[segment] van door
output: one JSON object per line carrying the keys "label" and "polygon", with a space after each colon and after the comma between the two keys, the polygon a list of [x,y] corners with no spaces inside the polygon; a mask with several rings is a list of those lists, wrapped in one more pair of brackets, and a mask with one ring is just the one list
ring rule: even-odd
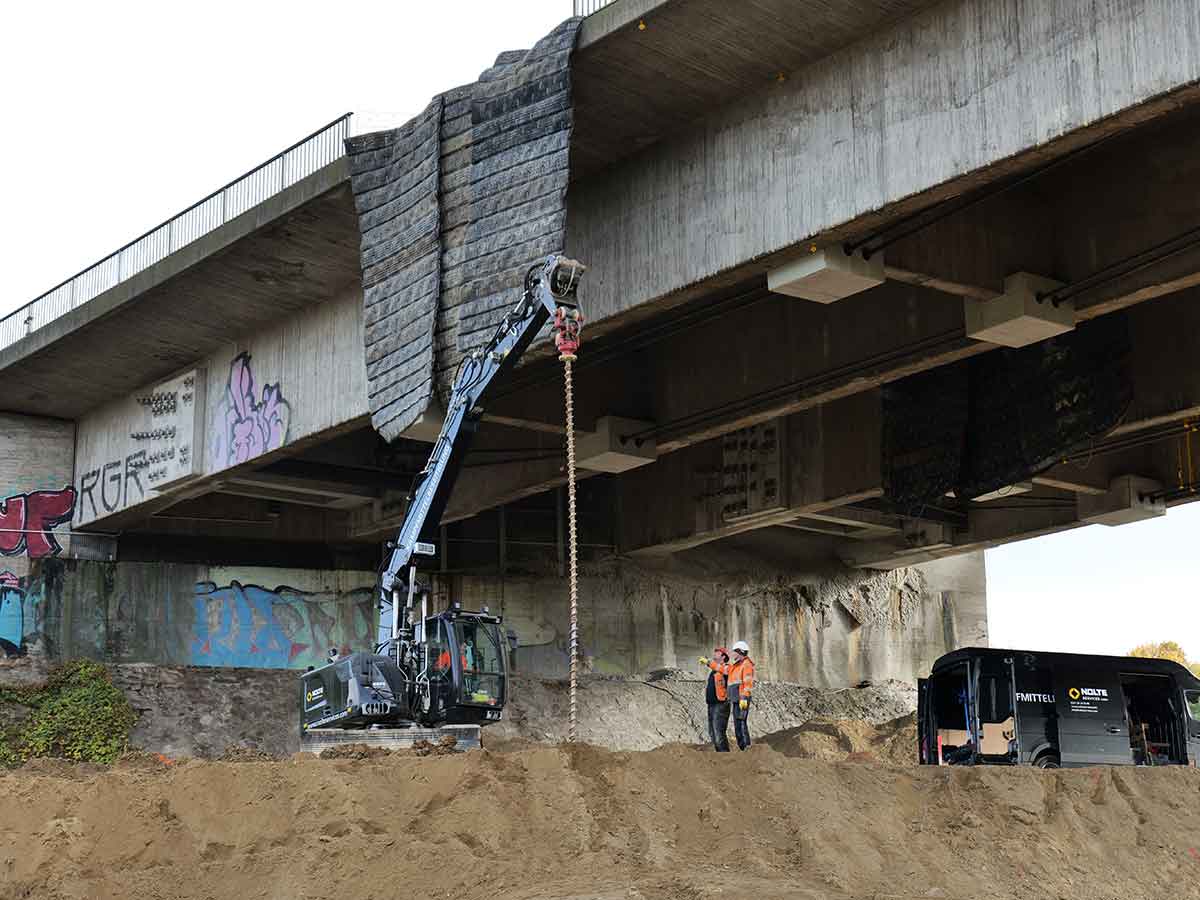
{"label": "van door", "polygon": [[1061,764],[1065,767],[1093,765],[1133,765],[1133,757],[1121,684],[1117,673],[1092,669],[1072,669],[1055,666],[1055,695],[1058,723]]}
{"label": "van door", "polygon": [[918,737],[918,762],[924,765],[941,765],[941,760],[936,711],[936,706],[933,689],[933,678],[929,679],[918,679],[918,713],[917,717]]}
{"label": "van door", "polygon": [[1018,736],[1020,743],[1020,762],[1033,764],[1041,755],[1057,756],[1059,742],[1055,692],[1052,672],[1037,655],[1030,653],[1019,654],[1014,661],[1014,675]]}
{"label": "van door", "polygon": [[918,694],[917,726],[918,730],[918,764],[927,765],[933,764],[932,754],[936,752],[936,744],[930,740],[931,731],[929,721],[931,717],[929,689],[929,679],[918,678],[917,686]]}
{"label": "van door", "polygon": [[973,694],[977,744],[980,762],[995,763],[1015,763],[1016,731],[1015,712],[1013,706],[1014,697],[1011,658],[1004,658],[989,654],[978,661]]}
{"label": "van door", "polygon": [[1188,763],[1194,766],[1200,766],[1200,690],[1186,689],[1184,695],[1187,723],[1187,747]]}

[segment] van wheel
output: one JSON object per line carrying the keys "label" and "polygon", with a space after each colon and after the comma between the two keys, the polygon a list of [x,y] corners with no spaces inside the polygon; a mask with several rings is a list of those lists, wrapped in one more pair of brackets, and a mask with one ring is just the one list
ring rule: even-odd
{"label": "van wheel", "polygon": [[1060,761],[1057,755],[1053,754],[1046,754],[1041,756],[1035,761],[1034,765],[1039,768],[1046,769],[1060,769]]}

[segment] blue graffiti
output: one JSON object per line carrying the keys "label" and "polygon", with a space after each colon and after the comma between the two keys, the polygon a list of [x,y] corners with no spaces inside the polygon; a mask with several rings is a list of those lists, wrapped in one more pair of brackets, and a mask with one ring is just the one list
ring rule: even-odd
{"label": "blue graffiti", "polygon": [[195,618],[189,653],[191,665],[266,668],[300,668],[307,664],[321,664],[331,646],[342,652],[370,648],[373,593],[370,589],[355,590],[344,595],[312,594],[286,587],[271,589],[232,581],[227,587],[220,587],[211,582],[198,582],[195,587],[194,608]]}
{"label": "blue graffiti", "polygon": [[276,618],[272,606],[277,594],[254,585],[244,586],[234,580],[228,587],[220,588],[210,582],[197,582],[195,601],[195,631],[192,638],[191,661],[194,665],[284,668],[292,666],[292,660],[306,646],[293,644]]}
{"label": "blue graffiti", "polygon": [[26,578],[19,578],[9,571],[0,572],[0,656],[10,657],[23,655],[31,638],[36,637],[39,631],[38,608],[41,598],[39,588],[41,583],[39,579],[32,585],[28,584]]}
{"label": "blue graffiti", "polygon": [[6,655],[16,655],[20,653],[24,638],[24,591],[14,587],[0,587],[0,647]]}

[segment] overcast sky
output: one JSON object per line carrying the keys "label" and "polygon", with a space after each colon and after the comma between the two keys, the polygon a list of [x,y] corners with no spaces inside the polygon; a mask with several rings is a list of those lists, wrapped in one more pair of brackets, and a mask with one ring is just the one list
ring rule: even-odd
{"label": "overcast sky", "polygon": [[[6,183],[1,224],[0,313],[14,309],[346,111],[381,111],[401,120],[419,112],[434,94],[474,79],[503,50],[527,47],[571,13],[571,0],[444,0],[440,2],[212,2],[182,5],[161,2],[63,3],[45,1],[8,7],[0,37],[0,83],[5,84],[0,164]],[[1002,646],[1119,653],[1145,641],[1175,639],[1200,660],[1200,607],[1189,567],[1200,519],[1200,507],[1183,507],[1158,521],[1112,529],[1097,526],[1005,547],[987,554],[992,642]]]}
{"label": "overcast sky", "polygon": [[0,242],[3,253],[0,315],[21,305],[347,111],[395,112],[401,120],[421,111],[435,93],[475,80],[502,50],[526,48],[571,14],[571,0],[466,0],[316,3],[307,0],[185,3],[144,2],[70,3],[45,1],[6,5],[0,36],[0,84],[4,84],[0,148],[0,168],[5,180]]}

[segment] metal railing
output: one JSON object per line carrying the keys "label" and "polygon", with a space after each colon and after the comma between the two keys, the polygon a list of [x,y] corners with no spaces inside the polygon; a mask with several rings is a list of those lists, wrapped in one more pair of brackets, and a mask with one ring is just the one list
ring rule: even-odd
{"label": "metal railing", "polygon": [[154,228],[0,320],[0,349],[5,348],[133,276],[241,214],[345,155],[345,140],[349,135],[351,113],[346,113]]}
{"label": "metal railing", "polygon": [[573,14],[577,17],[591,15],[616,0],[573,0]]}

